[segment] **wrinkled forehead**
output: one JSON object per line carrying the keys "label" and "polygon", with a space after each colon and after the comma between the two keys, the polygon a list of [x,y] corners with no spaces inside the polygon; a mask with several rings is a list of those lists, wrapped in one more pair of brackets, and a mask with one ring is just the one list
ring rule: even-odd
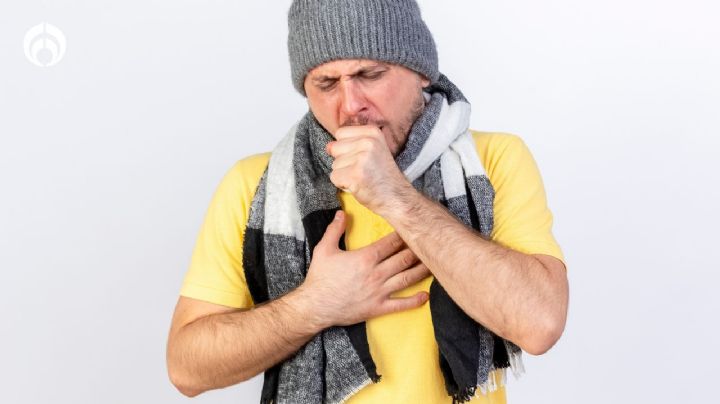
{"label": "wrinkled forehead", "polygon": [[384,61],[369,59],[339,59],[319,64],[321,65],[316,66],[308,72],[308,77],[313,78],[324,76],[331,76],[335,77],[343,75],[350,75],[366,69],[385,68],[389,68],[392,64]]}

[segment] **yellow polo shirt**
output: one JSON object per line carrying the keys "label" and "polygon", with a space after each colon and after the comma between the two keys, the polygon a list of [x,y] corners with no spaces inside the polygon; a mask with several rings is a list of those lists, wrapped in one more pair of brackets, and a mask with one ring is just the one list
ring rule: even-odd
{"label": "yellow polo shirt", "polygon": [[[270,156],[269,152],[250,156],[239,161],[226,173],[214,194],[196,242],[190,265],[180,292],[184,296],[236,308],[250,308],[253,302],[246,283],[242,266],[243,236],[253,196]],[[564,261],[564,257],[551,231],[553,218],[547,205],[545,191],[537,164],[522,139],[514,134],[472,131],[478,154],[496,194],[494,202],[494,227],[490,239],[504,246],[528,254],[547,254]],[[370,352],[382,377],[380,382],[366,386],[348,400],[348,404],[424,403],[432,404],[453,402],[446,392],[438,360],[438,349],[432,326],[429,303],[417,308],[369,319],[366,323]],[[358,203],[350,193],[338,192],[341,205],[348,217],[345,240],[347,249],[352,250],[366,246],[394,230],[384,219]],[[471,403],[506,404],[505,387],[484,396],[478,392]],[[420,291],[429,291],[433,276],[398,292],[393,296],[411,296]],[[508,379],[514,379],[508,370]]]}

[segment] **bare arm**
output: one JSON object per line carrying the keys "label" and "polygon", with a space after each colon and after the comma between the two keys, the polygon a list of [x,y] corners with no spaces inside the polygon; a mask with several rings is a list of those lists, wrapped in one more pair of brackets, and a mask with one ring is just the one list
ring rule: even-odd
{"label": "bare arm", "polygon": [[453,299],[468,315],[500,336],[514,342],[527,352],[536,355],[544,353],[553,346],[563,332],[566,320],[568,301],[568,285],[565,268],[562,262],[554,257],[542,254],[528,255],[502,246],[482,238],[480,234],[461,223],[442,206],[419,193],[408,184],[381,213],[396,230],[415,253],[427,266]]}
{"label": "bare arm", "polygon": [[[167,360],[171,380],[183,394],[191,397],[211,389],[233,385],[251,378],[294,353],[321,330],[307,319],[302,300],[297,293],[291,292],[280,298],[257,306],[249,310],[234,309],[183,297],[179,299],[168,343]],[[210,312],[190,322],[186,319],[195,317],[202,312]]]}
{"label": "bare arm", "polygon": [[468,228],[442,206],[416,191],[399,169],[387,145],[383,132],[376,125],[342,127],[335,132],[336,141],[328,143],[326,150],[335,158],[330,179],[337,187],[349,190],[361,204],[385,218],[395,229],[414,253],[426,264],[451,297],[468,315],[500,336],[515,343],[529,353],[538,355],[547,351],[559,338],[565,326],[568,300],[568,284],[564,266],[561,261],[548,255],[527,255],[484,239],[476,232]]}
{"label": "bare arm", "polygon": [[323,238],[313,251],[313,258],[306,278],[302,285],[281,297],[248,310],[240,310],[181,297],[176,308],[167,348],[167,365],[171,381],[184,395],[195,396],[205,391],[228,386],[247,380],[290,356],[324,328],[334,325],[349,325],[388,313],[416,308],[427,301],[427,293],[421,292],[409,297],[395,298],[390,295],[427,277],[431,274],[395,232],[368,246],[354,251],[343,251],[338,248],[338,242],[345,229],[345,216],[342,212],[329,226]]}

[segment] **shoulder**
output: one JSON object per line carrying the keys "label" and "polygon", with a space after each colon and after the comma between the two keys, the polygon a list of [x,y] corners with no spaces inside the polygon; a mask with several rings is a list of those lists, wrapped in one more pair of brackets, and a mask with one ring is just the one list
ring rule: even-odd
{"label": "shoulder", "polygon": [[478,145],[495,148],[501,146],[506,146],[514,142],[522,142],[522,138],[515,134],[507,132],[484,131],[469,129],[470,132]]}
{"label": "shoulder", "polygon": [[180,295],[229,307],[246,308],[252,306],[252,299],[247,288],[242,267],[242,254],[244,233],[251,203],[262,175],[269,161],[269,153],[261,153],[242,158],[234,163],[222,178],[213,196],[197,239],[188,271]]}
{"label": "shoulder", "polygon": [[247,199],[251,199],[258,185],[263,173],[268,165],[271,153],[266,152],[251,155],[238,160],[227,172],[222,180],[221,187],[231,190],[236,190],[233,193],[243,196]]}
{"label": "shoulder", "polygon": [[210,209],[220,215],[234,214],[239,221],[244,221],[263,173],[269,161],[270,152],[251,155],[243,158],[237,161],[227,170],[217,186],[213,196]]}
{"label": "shoulder", "polygon": [[230,169],[226,175],[236,180],[251,181],[256,180],[258,182],[269,162],[271,152],[265,152],[251,155],[238,160]]}
{"label": "shoulder", "polygon": [[474,140],[477,152],[489,178],[492,180],[492,178],[502,174],[500,171],[523,160],[528,160],[531,156],[526,144],[520,136],[506,132],[497,132],[479,131],[470,129],[470,131]]}
{"label": "shoulder", "polygon": [[562,251],[552,233],[553,216],[548,206],[542,177],[535,159],[523,139],[514,133],[471,131],[478,153],[491,183],[496,192],[493,202],[494,224],[491,239],[506,247],[528,254],[544,254],[553,256],[565,262]]}

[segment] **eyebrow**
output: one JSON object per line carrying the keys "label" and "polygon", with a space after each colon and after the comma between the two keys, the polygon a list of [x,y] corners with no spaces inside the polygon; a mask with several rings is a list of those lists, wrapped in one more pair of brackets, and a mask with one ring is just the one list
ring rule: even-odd
{"label": "eyebrow", "polygon": [[[348,76],[354,77],[365,73],[369,73],[377,70],[383,68],[388,68],[390,65],[383,63],[379,62],[372,65],[364,66],[356,71],[356,72]],[[321,83],[338,80],[339,76],[320,75],[310,79],[315,83]]]}

